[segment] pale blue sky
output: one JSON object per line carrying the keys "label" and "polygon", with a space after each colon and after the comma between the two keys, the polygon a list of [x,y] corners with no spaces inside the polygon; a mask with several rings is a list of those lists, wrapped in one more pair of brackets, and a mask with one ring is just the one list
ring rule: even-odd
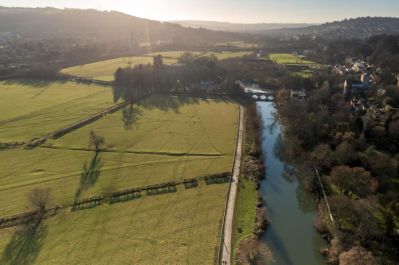
{"label": "pale blue sky", "polygon": [[188,19],[222,21],[251,23],[260,22],[304,22],[315,23],[338,20],[345,18],[364,16],[398,16],[399,8],[399,0],[281,0],[0,0],[0,5],[7,6],[27,6],[32,7],[41,6],[51,6],[61,8],[65,7],[74,8],[92,8],[106,10],[116,10],[136,16],[159,20],[173,20]]}

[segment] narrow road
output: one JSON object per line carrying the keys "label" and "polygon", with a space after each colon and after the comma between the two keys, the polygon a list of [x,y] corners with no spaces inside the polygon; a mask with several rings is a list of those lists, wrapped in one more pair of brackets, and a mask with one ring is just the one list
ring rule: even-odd
{"label": "narrow road", "polygon": [[225,224],[223,233],[222,264],[231,265],[232,244],[231,239],[232,235],[234,210],[237,188],[239,173],[240,173],[241,157],[243,141],[244,131],[244,108],[240,105],[240,114],[238,135],[233,172],[229,195],[225,220]]}

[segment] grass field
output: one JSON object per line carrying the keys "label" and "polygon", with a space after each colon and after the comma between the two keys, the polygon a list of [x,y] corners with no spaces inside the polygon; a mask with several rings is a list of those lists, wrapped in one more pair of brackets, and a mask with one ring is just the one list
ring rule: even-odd
{"label": "grass field", "polygon": [[[114,77],[113,75],[118,68],[130,67],[140,64],[150,64],[153,62],[153,58],[150,56],[141,56],[139,57],[125,57],[108,60],[93,63],[62,69],[61,73],[73,76],[81,77],[90,78],[97,80],[106,81],[113,81]],[[165,58],[164,61],[165,64],[173,64],[177,62],[175,59]]]}
{"label": "grass field", "polygon": [[256,48],[260,46],[258,44],[243,42],[245,41],[232,41],[230,42],[217,43],[215,46],[232,46],[238,48],[244,48],[242,49],[249,48]]}
{"label": "grass field", "polygon": [[[87,147],[88,137],[91,130],[105,139],[106,147],[111,150],[149,152],[155,152],[212,155],[231,155],[234,150],[235,133],[234,129],[237,125],[238,106],[230,102],[207,100],[196,100],[190,99],[183,101],[176,97],[154,97],[141,101],[139,106],[134,105],[104,118],[67,135],[55,141],[51,141],[47,144],[58,147],[64,147],[83,148]],[[128,127],[129,120],[126,116],[131,117],[132,125]],[[168,104],[160,107],[159,104]]]}
{"label": "grass field", "polygon": [[[219,61],[220,60],[228,59],[233,58],[242,57],[246,55],[249,55],[253,52],[245,51],[232,51],[212,52],[206,52],[192,51],[188,51],[189,52],[191,53],[195,56],[208,56],[213,55],[217,57]],[[183,54],[187,52],[187,51],[168,51],[169,52],[164,52],[148,54],[153,56],[159,54],[163,56],[165,58],[176,59],[180,58]]]}
{"label": "grass field", "polygon": [[38,264],[42,265],[63,264],[73,265],[82,264],[115,264],[119,265],[144,264],[213,264],[217,247],[227,184],[206,186],[202,185],[195,189],[185,190],[181,188],[177,193],[146,197],[123,203],[100,206],[92,209],[72,212],[64,212],[44,222],[34,233],[27,231],[0,230],[0,264],[7,265],[23,264],[30,265]]}
{"label": "grass field", "polygon": [[[267,58],[271,60],[275,63],[288,66],[295,69],[291,70],[293,74],[304,78],[309,78],[313,75],[313,71],[310,69],[313,68],[320,67],[320,64],[314,62],[309,60],[305,60],[298,57],[297,55],[293,54],[277,53],[273,53],[275,54],[269,54]],[[297,71],[294,67],[298,67]]]}
{"label": "grass field", "polygon": [[138,187],[175,180],[179,180],[227,171],[231,168],[232,156],[211,157],[193,156],[144,155],[121,153],[101,153],[95,161],[93,168],[99,173],[83,177],[85,171],[84,166],[90,167],[94,156],[94,152],[63,150],[57,150],[41,148],[31,150],[9,150],[0,152],[0,216],[12,215],[26,210],[27,201],[26,194],[36,187],[51,189],[53,205],[73,203],[78,190],[81,198],[103,194],[108,192]]}
{"label": "grass field", "polygon": [[[189,101],[184,105],[167,110],[160,110],[148,102],[152,102],[151,99],[140,108],[141,115],[134,123],[132,128],[126,128],[122,120],[121,111],[107,116],[87,126],[77,130],[57,140],[51,141],[43,147],[32,150],[17,149],[0,152],[0,216],[14,214],[24,210],[26,203],[26,193],[36,187],[51,187],[55,204],[71,203],[75,199],[75,194],[81,185],[81,180],[85,165],[89,167],[93,163],[94,151],[76,150],[75,149],[88,149],[90,130],[103,137],[110,152],[102,152],[94,164],[99,173],[94,182],[83,189],[82,196],[94,195],[126,188],[132,188],[175,180],[181,180],[213,173],[218,173],[230,170],[234,148],[238,109],[234,104],[227,102],[218,102],[210,100]],[[124,151],[142,151],[141,155]]]}
{"label": "grass field", "polygon": [[298,55],[292,54],[279,53],[275,53],[273,54],[268,55],[268,59],[269,59],[278,64],[291,65],[306,65],[313,66],[311,65],[316,65],[318,64],[312,61],[302,59],[297,56]]}
{"label": "grass field", "polygon": [[[44,145],[31,150],[21,149],[0,150],[0,217],[8,216],[28,210],[27,194],[35,188],[49,188],[51,192],[50,205],[69,204],[76,200],[120,190],[197,177],[231,170],[238,118],[238,108],[233,102],[162,96],[152,96],[135,105],[106,116],[56,140],[50,140]],[[72,212],[66,209],[55,216],[44,221],[38,227],[6,229],[0,230],[0,264],[193,264],[212,264],[215,259],[228,184],[207,185],[201,180],[197,188],[187,190],[180,185],[176,193],[143,197],[128,202],[102,205],[96,208]],[[26,81],[1,83],[0,92],[3,96],[0,100],[1,120],[0,141],[28,140],[82,119],[113,104],[112,89],[95,86],[79,85],[72,83],[34,83]],[[91,130],[105,139],[105,149],[97,155],[89,147],[89,134]]]}
{"label": "grass field", "polygon": [[217,57],[219,59],[217,60],[222,60],[234,58],[237,58],[252,54],[252,52],[244,51],[236,51],[232,52],[226,51],[222,51],[224,52],[208,52],[203,55],[204,56],[208,56],[213,55]]}
{"label": "grass field", "polygon": [[153,56],[157,55],[161,55],[164,57],[162,58],[176,59],[180,58],[183,54],[188,53],[190,53],[194,55],[195,56],[199,56],[202,54],[204,54],[204,52],[198,51],[168,51],[166,52],[157,52],[148,54],[148,55]]}
{"label": "grass field", "polygon": [[22,80],[15,81],[0,82],[0,142],[28,141],[33,138],[40,137],[54,130],[58,129],[96,113],[114,104],[112,92],[109,88],[93,85],[89,85],[78,84],[71,82],[62,83],[58,82],[42,82]]}

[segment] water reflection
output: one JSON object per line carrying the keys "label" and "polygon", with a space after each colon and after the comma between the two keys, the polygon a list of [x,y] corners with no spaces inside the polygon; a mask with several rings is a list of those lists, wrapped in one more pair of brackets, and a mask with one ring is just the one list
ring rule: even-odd
{"label": "water reflection", "polygon": [[316,206],[314,198],[304,188],[297,179],[297,174],[296,169],[284,161],[281,154],[283,141],[281,135],[282,131],[274,103],[268,102],[257,103],[265,126],[263,133],[263,150],[266,155],[265,163],[267,169],[266,178],[261,184],[261,194],[266,203],[271,224],[263,238],[273,253],[275,264],[282,265],[317,265],[324,264],[323,259],[318,250],[320,246],[321,238],[317,233],[313,226],[316,215],[315,212]]}

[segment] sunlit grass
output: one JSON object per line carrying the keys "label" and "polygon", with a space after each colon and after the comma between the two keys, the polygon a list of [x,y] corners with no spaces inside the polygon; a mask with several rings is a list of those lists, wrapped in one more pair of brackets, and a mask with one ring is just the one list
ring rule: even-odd
{"label": "sunlit grass", "polygon": [[106,204],[92,209],[72,212],[66,211],[61,212],[57,216],[44,221],[42,225],[31,238],[25,233],[18,233],[11,230],[0,230],[0,263],[5,265],[24,264],[19,262],[28,260],[30,265],[38,264],[42,265],[63,264],[156,264],[213,264],[219,240],[218,240],[227,188],[227,184],[206,186],[202,184],[198,188],[187,190],[180,186],[176,193],[153,196],[146,196],[132,201],[110,205]]}
{"label": "sunlit grass", "polygon": [[[91,78],[96,80],[107,81],[113,81],[115,72],[119,67],[123,68],[128,67],[133,67],[140,64],[150,64],[154,61],[152,56],[140,56],[138,57],[124,57],[108,60],[101,61],[93,63],[66,68],[61,70],[61,73],[73,76],[87,78]],[[175,59],[165,58],[164,61],[165,64],[173,64],[177,62]]]}
{"label": "sunlit grass", "polygon": [[0,82],[0,142],[28,141],[37,137],[41,137],[50,132],[56,130],[94,114],[113,105],[114,103],[111,89],[95,85],[90,85],[78,84],[71,82],[59,83],[61,82],[46,82],[23,80],[15,80],[6,82]]}

